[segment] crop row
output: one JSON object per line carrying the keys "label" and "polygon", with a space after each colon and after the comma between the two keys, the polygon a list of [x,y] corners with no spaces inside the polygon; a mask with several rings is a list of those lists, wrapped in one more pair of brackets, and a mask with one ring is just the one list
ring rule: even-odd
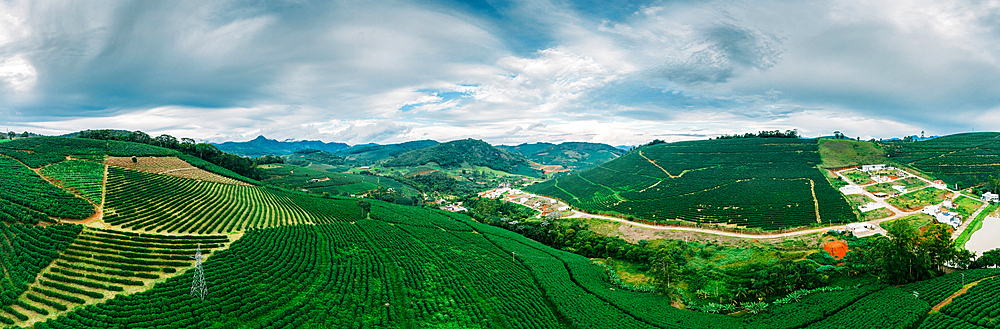
{"label": "crop row", "polygon": [[311,216],[287,197],[276,194],[265,188],[203,182],[112,167],[109,169],[107,207],[113,214],[105,219],[110,223],[136,229],[156,229],[157,231],[199,233],[221,232],[311,222]]}
{"label": "crop row", "polygon": [[47,177],[55,183],[68,189],[75,191],[80,195],[95,204],[100,204],[102,201],[102,187],[104,172],[104,165],[90,161],[76,160],[68,160],[48,165],[40,169],[41,174]]}
{"label": "crop row", "polygon": [[0,171],[5,176],[0,181],[0,199],[18,205],[44,213],[49,216],[60,218],[82,219],[94,214],[94,206],[82,199],[53,185],[25,166],[6,156],[0,156]]}
{"label": "crop row", "polygon": [[68,155],[82,155],[101,156],[105,155],[122,156],[159,156],[176,155],[177,151],[154,146],[136,143],[116,141],[108,141],[77,138],[45,137],[31,137],[0,144],[0,153],[4,154],[17,159],[33,168],[40,168],[48,164],[64,161]]}

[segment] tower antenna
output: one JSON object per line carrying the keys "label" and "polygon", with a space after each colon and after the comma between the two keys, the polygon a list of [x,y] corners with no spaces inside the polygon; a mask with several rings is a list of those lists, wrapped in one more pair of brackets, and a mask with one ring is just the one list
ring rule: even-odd
{"label": "tower antenna", "polygon": [[196,255],[191,257],[196,260],[195,272],[192,284],[191,293],[192,298],[193,297],[198,295],[203,302],[205,297],[207,293],[207,287],[204,278],[204,273],[202,263],[203,258],[199,242],[197,249]]}

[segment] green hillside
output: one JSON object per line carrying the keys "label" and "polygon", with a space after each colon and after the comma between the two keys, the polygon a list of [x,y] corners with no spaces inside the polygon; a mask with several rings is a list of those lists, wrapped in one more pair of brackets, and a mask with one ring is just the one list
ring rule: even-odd
{"label": "green hillside", "polygon": [[335,155],[344,157],[348,161],[357,165],[373,165],[383,160],[403,154],[410,151],[417,150],[440,144],[436,141],[430,140],[419,140],[417,141],[412,141],[396,144],[391,144],[381,145],[375,144],[357,145],[348,149],[336,152]]}
{"label": "green hillside", "polygon": [[621,214],[647,221],[680,221],[706,223],[718,223],[769,230],[808,225],[856,221],[856,216],[840,193],[832,187],[816,167],[820,162],[817,141],[802,139],[765,139],[753,138],[665,143],[641,147],[614,160],[589,170],[528,187],[528,191],[559,198],[583,210]]}
{"label": "green hillside", "polygon": [[606,144],[579,142],[565,142],[558,144],[546,143],[522,144],[515,146],[497,146],[498,148],[523,155],[533,162],[545,165],[557,165],[576,170],[588,169],[612,160],[625,153],[625,151]]}
{"label": "green hillside", "polygon": [[285,188],[297,190],[304,189],[314,193],[326,193],[334,195],[358,195],[381,188],[397,190],[405,197],[416,198],[420,197],[420,192],[412,187],[390,178],[381,176],[345,173],[337,173],[306,168],[288,164],[274,164],[265,166],[265,172],[269,177],[264,182]]}
{"label": "green hillside", "polygon": [[820,167],[829,169],[840,168],[865,164],[880,164],[888,162],[890,160],[886,155],[884,150],[879,144],[865,141],[859,141],[844,139],[821,139],[819,142],[819,150],[822,161]]}
{"label": "green hillside", "polygon": [[960,181],[966,187],[976,185],[987,181],[990,175],[996,176],[1000,169],[1000,133],[991,132],[987,133],[968,133],[951,135],[918,142],[888,142],[883,145],[886,152],[893,161],[918,169],[929,175],[942,180],[952,186]]}
{"label": "green hillside", "polygon": [[419,166],[434,163],[445,168],[454,168],[463,165],[463,163],[475,166],[484,166],[492,169],[511,173],[537,177],[541,173],[531,168],[529,161],[523,155],[508,153],[480,140],[466,139],[444,143],[429,147],[404,153],[384,163],[385,167],[396,167]]}

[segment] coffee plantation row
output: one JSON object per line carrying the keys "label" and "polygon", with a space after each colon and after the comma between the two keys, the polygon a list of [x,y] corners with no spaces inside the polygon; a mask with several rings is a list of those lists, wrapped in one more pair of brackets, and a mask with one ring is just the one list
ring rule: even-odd
{"label": "coffee plantation row", "polygon": [[212,182],[205,182],[114,167],[109,167],[104,220],[111,224],[138,230],[153,230],[157,232],[204,233],[241,231],[246,229],[310,223],[320,223],[357,218],[362,214],[354,201],[315,198],[258,186],[245,186]]}
{"label": "coffee plantation row", "polygon": [[[190,257],[199,242],[204,250],[228,244],[226,236],[170,236],[147,233],[87,228],[60,248],[57,244],[35,243],[42,248],[50,248],[48,264],[42,264],[30,289],[24,288],[2,313],[6,323],[25,324],[16,314],[32,316],[34,328],[153,328],[226,327],[281,328],[315,327],[334,328],[457,327],[468,328],[607,328],[610,322],[617,328],[801,328],[806,327],[897,328],[918,326],[936,300],[961,288],[953,284],[957,273],[933,280],[901,287],[877,285],[818,292],[740,317],[675,309],[664,295],[619,290],[609,281],[605,272],[583,256],[556,250],[509,231],[481,224],[461,215],[373,201],[370,219],[309,225],[292,225],[250,230],[227,249],[216,252],[203,264],[209,292],[204,301],[190,295],[192,275]],[[996,312],[997,304],[990,301],[996,288],[985,280],[969,291],[970,303],[958,298],[942,311],[961,322],[963,316],[978,322]],[[72,238],[76,226],[60,225],[34,231]],[[965,271],[968,277],[987,278],[1000,273],[996,270]],[[932,315],[924,325],[940,324],[942,315]],[[151,281],[168,277],[151,288]],[[919,300],[910,291],[922,291]]]}
{"label": "coffee plantation row", "polygon": [[995,177],[1000,168],[1000,134],[994,133],[967,133],[947,136],[919,142],[903,142],[887,143],[883,146],[894,161],[916,168],[946,182],[951,185],[961,182],[970,186],[985,182],[991,175]]}
{"label": "coffee plantation row", "polygon": [[[36,319],[55,318],[80,305],[92,305],[120,293],[142,290],[147,285],[163,276],[176,275],[178,270],[191,266],[191,258],[200,246],[205,255],[211,254],[211,250],[225,246],[230,242],[226,236],[167,236],[90,228],[81,230],[83,226],[62,224],[44,229],[19,225],[9,226],[0,223],[6,236],[11,237],[13,242],[11,254],[19,258],[2,262],[5,268],[15,269],[11,287],[4,285],[4,294],[0,304],[7,313],[0,315],[0,322],[7,324],[21,323],[32,317]],[[23,263],[21,267],[11,265]]]}
{"label": "coffee plantation row", "polygon": [[[0,217],[7,217],[24,218],[23,213],[36,220],[27,220],[33,224],[39,219],[35,214],[39,212],[51,217],[69,219],[83,219],[95,213],[94,205],[50,183],[33,171],[12,158],[0,155],[0,172],[4,173],[0,182]],[[4,145],[14,144],[11,142]]]}
{"label": "coffee plantation row", "polygon": [[668,221],[679,220],[702,223],[725,223],[751,228],[769,230],[811,225],[854,221],[858,218],[839,192],[833,188],[816,167],[820,160],[816,141],[800,139],[733,139],[671,143],[641,147],[619,158],[589,170],[528,187],[529,191],[559,198],[586,211],[622,214],[648,221]]}
{"label": "coffee plantation row", "polygon": [[102,204],[102,187],[104,175],[104,165],[90,161],[76,160],[67,160],[42,167],[40,172],[55,184],[61,186],[82,196],[94,204]]}

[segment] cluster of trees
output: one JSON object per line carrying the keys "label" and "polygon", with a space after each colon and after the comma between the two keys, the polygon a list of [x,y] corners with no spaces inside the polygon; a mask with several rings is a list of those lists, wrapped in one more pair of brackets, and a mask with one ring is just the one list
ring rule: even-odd
{"label": "cluster of trees", "polygon": [[259,165],[270,164],[281,164],[286,163],[282,157],[273,155],[266,155],[256,158],[252,158],[252,161],[255,166]]}
{"label": "cluster of trees", "polygon": [[12,131],[8,131],[6,134],[2,133],[0,133],[0,139],[13,139],[17,137],[20,137],[25,138],[31,136],[31,134],[30,133],[26,131],[20,134],[17,133]]}
{"label": "cluster of trees", "polygon": [[749,138],[797,138],[801,137],[798,135],[797,128],[792,130],[787,130],[783,132],[779,130],[767,131],[761,131],[757,133],[750,133],[727,135],[722,135],[714,139],[726,139]]}
{"label": "cluster of trees", "polygon": [[154,138],[143,132],[139,131],[125,132],[113,130],[86,130],[80,132],[77,137],[90,139],[124,141],[154,145],[179,151],[202,159],[232,171],[243,176],[258,180],[264,178],[263,170],[256,167],[254,159],[246,158],[226,153],[218,149],[213,145],[205,143],[197,143],[194,139],[186,138],[178,139],[170,135],[164,134]]}
{"label": "cluster of trees", "polygon": [[886,282],[892,284],[901,284],[930,279],[944,274],[944,269],[946,264],[953,267],[966,268],[970,267],[973,256],[969,251],[956,249],[951,236],[950,227],[944,224],[936,223],[930,225],[922,232],[908,221],[904,220],[896,220],[886,228],[888,236],[882,236],[873,240],[869,249],[864,252],[864,261],[870,265],[873,272]]}

